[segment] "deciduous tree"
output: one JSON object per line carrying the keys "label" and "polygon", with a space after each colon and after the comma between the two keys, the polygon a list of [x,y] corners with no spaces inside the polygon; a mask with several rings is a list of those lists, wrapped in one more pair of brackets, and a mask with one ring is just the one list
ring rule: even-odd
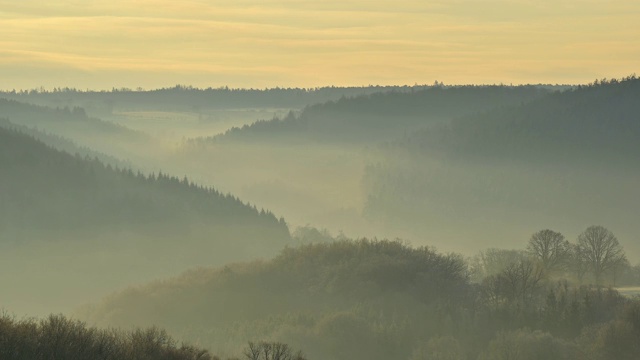
{"label": "deciduous tree", "polygon": [[626,258],[622,247],[613,233],[602,226],[591,226],[578,236],[578,254],[588,266],[594,277],[597,284],[601,284],[604,273],[612,269],[619,264]]}
{"label": "deciduous tree", "polygon": [[527,246],[527,250],[529,254],[540,261],[546,271],[553,272],[564,268],[568,262],[571,254],[571,246],[562,234],[548,229],[537,231],[532,235]]}

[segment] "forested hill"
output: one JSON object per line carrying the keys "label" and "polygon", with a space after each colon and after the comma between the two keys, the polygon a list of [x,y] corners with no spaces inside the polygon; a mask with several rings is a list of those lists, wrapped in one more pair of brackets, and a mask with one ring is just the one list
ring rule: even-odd
{"label": "forested hill", "polygon": [[[527,354],[516,359],[585,360],[585,352],[596,354],[594,360],[633,359],[619,355],[637,355],[640,301],[626,300],[615,291],[575,286],[568,282],[546,277],[535,261],[524,256],[505,262],[495,275],[483,276],[481,283],[470,283],[468,276],[475,273],[459,255],[439,253],[429,248],[411,248],[400,241],[344,240],[285,249],[274,260],[192,270],[179,277],[125,290],[109,297],[96,307],[86,308],[85,317],[100,324],[128,326],[154,324],[165,327],[174,335],[186,340],[195,341],[217,353],[238,353],[246,342],[262,339],[285,342],[303,350],[312,359],[362,360],[415,359],[510,359],[513,354]],[[487,265],[497,265],[498,261],[489,260]]]}
{"label": "forested hill", "polygon": [[163,174],[147,176],[124,169],[114,169],[96,160],[76,157],[53,149],[15,130],[0,128],[0,230],[2,239],[23,238],[28,236],[45,237],[61,232],[80,231],[99,233],[105,231],[124,231],[156,234],[164,240],[177,241],[165,238],[164,231],[181,234],[179,241],[189,242],[189,232],[198,230],[214,243],[231,246],[235,242],[249,246],[254,242],[270,243],[278,247],[289,238],[287,225],[268,212],[259,211],[230,195],[223,195],[213,189],[201,187],[182,179]]}
{"label": "forested hill", "polygon": [[[430,128],[401,138],[381,148],[385,157],[367,168],[363,181],[367,189],[365,214],[398,228],[412,228],[414,232],[425,235],[456,228],[455,238],[468,239],[475,237],[477,243],[507,244],[510,238],[526,232],[530,224],[560,221],[576,231],[587,222],[611,223],[624,238],[635,239],[639,229],[632,216],[640,198],[637,186],[640,170],[640,78],[630,77],[626,79],[600,82],[559,93],[552,93],[528,103],[459,118],[450,124]],[[629,241],[627,247],[637,254],[640,249],[635,241]],[[456,241],[460,248],[473,246],[473,242]]]}
{"label": "forested hill", "polygon": [[428,129],[404,139],[404,146],[415,152],[432,153],[436,151],[463,157],[478,156],[495,159],[555,161],[580,160],[588,161],[601,160],[611,161],[632,160],[637,164],[640,148],[640,79],[631,76],[625,79],[598,82],[563,92],[552,93],[526,104],[498,109],[457,119],[450,125],[437,130]]}
{"label": "forested hill", "polygon": [[92,159],[96,158],[106,164],[123,168],[128,168],[132,166],[130,162],[123,161],[117,158],[94,150],[84,146],[79,146],[73,141],[64,137],[46,132],[34,127],[33,128],[22,125],[18,125],[6,119],[0,118],[0,127],[15,130],[31,137],[36,140],[40,141],[53,148],[59,150],[75,155],[83,157],[88,157]]}
{"label": "forested hill", "polygon": [[[302,347],[311,358],[325,359],[374,359],[407,358],[416,337],[435,330],[438,304],[450,302],[450,306],[465,302],[468,289],[464,271],[465,266],[459,257],[439,254],[429,249],[411,249],[398,242],[361,240],[308,245],[298,248],[287,248],[271,261],[230,265],[220,268],[204,268],[192,270],[177,278],[126,290],[110,297],[84,317],[103,325],[122,326],[156,324],[185,339],[197,339],[202,345],[223,353],[236,353],[249,339],[273,339],[289,342]],[[419,315],[424,317],[420,324],[405,322]],[[410,335],[410,327],[415,325],[416,335]]]}
{"label": "forested hill", "polygon": [[275,119],[268,121],[259,121],[251,125],[229,130],[226,134],[216,137],[218,141],[231,140],[281,140],[285,138],[305,141],[310,139],[333,142],[338,141],[363,141],[367,142],[390,139],[426,125],[498,107],[503,107],[531,101],[553,91],[546,88],[534,86],[454,86],[452,87],[432,87],[409,92],[385,92],[340,99],[335,101],[309,106],[299,115],[290,114],[283,119]]}

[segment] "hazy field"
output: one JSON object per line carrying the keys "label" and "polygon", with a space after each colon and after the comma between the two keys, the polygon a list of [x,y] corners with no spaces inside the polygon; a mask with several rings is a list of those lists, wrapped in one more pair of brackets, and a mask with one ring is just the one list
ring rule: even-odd
{"label": "hazy field", "polygon": [[621,287],[615,289],[623,295],[629,297],[635,297],[640,296],[640,287]]}

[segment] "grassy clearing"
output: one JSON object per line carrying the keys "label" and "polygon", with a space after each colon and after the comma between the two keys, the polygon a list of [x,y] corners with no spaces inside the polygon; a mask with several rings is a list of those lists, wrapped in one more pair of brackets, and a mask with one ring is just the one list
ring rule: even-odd
{"label": "grassy clearing", "polygon": [[621,294],[628,297],[639,296],[640,296],[640,287],[624,287],[620,288],[615,289]]}

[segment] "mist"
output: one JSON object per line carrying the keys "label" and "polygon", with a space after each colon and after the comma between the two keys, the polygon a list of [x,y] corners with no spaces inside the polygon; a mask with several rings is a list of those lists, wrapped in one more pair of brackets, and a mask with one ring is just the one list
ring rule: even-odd
{"label": "mist", "polygon": [[390,360],[640,360],[640,190],[640,103],[638,1],[375,1],[219,1],[4,1],[0,13],[0,344],[0,360]]}
{"label": "mist", "polygon": [[[210,355],[232,358],[274,348],[306,358],[367,359],[420,359],[444,356],[454,359],[494,359],[518,348],[518,358],[579,359],[588,351],[599,359],[633,358],[638,354],[636,322],[640,281],[639,228],[634,216],[640,196],[637,190],[640,128],[637,123],[639,80],[635,76],[580,85],[424,85],[389,87],[242,90],[181,87],[153,90],[84,91],[65,89],[0,93],[0,258],[1,286],[0,306],[17,317],[36,316],[47,320],[27,326],[36,327],[55,321],[85,329],[119,328],[124,334],[159,325],[177,340],[194,344]],[[6,332],[26,324],[5,316]],[[600,259],[594,243],[607,249],[607,256]],[[70,321],[47,317],[50,313],[67,315]],[[611,340],[616,331],[626,334],[621,340]]]}

